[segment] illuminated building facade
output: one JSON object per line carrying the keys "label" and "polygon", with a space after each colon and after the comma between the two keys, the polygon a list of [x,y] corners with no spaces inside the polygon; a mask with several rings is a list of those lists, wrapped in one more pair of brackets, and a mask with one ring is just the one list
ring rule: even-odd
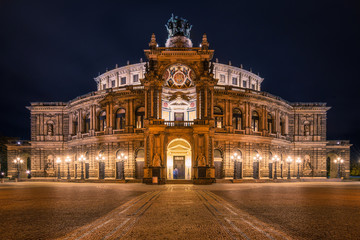
{"label": "illuminated building facade", "polygon": [[[214,50],[209,49],[209,43],[204,33],[200,47],[193,47],[190,37],[191,25],[184,19],[172,16],[166,25],[169,35],[164,47],[158,47],[154,33],[149,44],[149,49],[144,51],[147,61],[115,68],[95,78],[98,90],[66,102],[33,102],[28,108],[31,113],[31,144],[27,149],[33,177],[56,177],[59,165],[62,178],[66,178],[68,166],[71,178],[120,179],[140,179],[146,183],[151,183],[153,177],[157,177],[160,183],[175,179],[191,180],[195,183],[211,183],[219,179],[234,179],[257,178],[269,179],[286,177],[296,178],[299,170],[300,177],[337,177],[339,172],[344,177],[349,177],[350,141],[331,141],[326,138],[327,111],[331,108],[324,103],[292,103],[261,90],[263,78],[242,68],[213,61]],[[15,157],[22,154],[16,144],[9,144],[9,174],[15,174],[15,165],[10,162]],[[339,158],[343,159],[340,165],[333,161]],[[71,159],[69,163],[64,162],[67,155]],[[61,163],[55,162],[59,156]]]}

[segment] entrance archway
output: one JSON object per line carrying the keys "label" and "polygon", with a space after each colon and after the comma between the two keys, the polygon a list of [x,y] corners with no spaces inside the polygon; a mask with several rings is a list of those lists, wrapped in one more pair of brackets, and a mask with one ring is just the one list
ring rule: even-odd
{"label": "entrance archway", "polygon": [[334,163],[334,160],[338,158],[340,156],[334,152],[331,152],[327,154],[327,159],[326,163],[327,175],[328,178],[336,178],[338,173],[338,165]]}
{"label": "entrance archway", "polygon": [[191,146],[188,141],[178,138],[173,140],[168,144],[167,151],[167,179],[185,179],[190,180],[192,175],[192,170],[191,172],[192,164],[192,160],[191,158],[192,154],[191,150]]}

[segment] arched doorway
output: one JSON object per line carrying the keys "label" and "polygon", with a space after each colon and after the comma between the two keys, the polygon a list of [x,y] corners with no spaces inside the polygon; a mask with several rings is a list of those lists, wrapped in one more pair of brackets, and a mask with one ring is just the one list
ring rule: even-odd
{"label": "arched doorway", "polygon": [[191,166],[192,168],[192,160],[191,158],[192,154],[191,150],[191,146],[188,141],[178,138],[173,140],[168,144],[167,151],[167,179],[185,179],[190,180],[192,175]]}
{"label": "arched doorway", "polygon": [[339,156],[339,155],[333,152],[331,152],[327,154],[326,166],[327,172],[327,177],[330,178],[337,178],[339,168],[338,164],[334,163],[334,160],[338,158]]}
{"label": "arched doorway", "polygon": [[221,179],[223,176],[223,159],[221,151],[219,149],[215,149],[214,152],[214,160],[215,174],[215,178],[217,179]]}
{"label": "arched doorway", "polygon": [[144,176],[144,151],[143,149],[139,149],[136,153],[136,158],[135,160],[136,164],[135,169],[136,167],[136,173],[135,175],[137,179],[142,179]]}

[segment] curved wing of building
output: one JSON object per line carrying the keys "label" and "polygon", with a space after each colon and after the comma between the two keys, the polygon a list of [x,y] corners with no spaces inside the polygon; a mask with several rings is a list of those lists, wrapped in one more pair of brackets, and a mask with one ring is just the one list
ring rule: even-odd
{"label": "curved wing of building", "polygon": [[[205,34],[200,47],[193,47],[189,37],[191,27],[184,18],[171,18],[166,26],[169,34],[165,47],[159,47],[153,34],[148,49],[144,51],[147,61],[115,68],[96,77],[97,90],[66,102],[33,102],[28,108],[31,113],[31,144],[21,149],[31,163],[32,177],[57,177],[81,179],[139,179],[146,183],[152,182],[155,176],[160,183],[177,179],[190,180],[196,183],[211,183],[219,179],[250,179],[349,177],[349,141],[329,141],[326,137],[326,126],[327,112],[330,108],[324,103],[292,103],[261,90],[263,78],[242,68],[211,61],[215,52],[210,47]],[[15,156],[22,144],[8,144],[10,159]],[[11,163],[9,174],[17,175],[16,166]]]}

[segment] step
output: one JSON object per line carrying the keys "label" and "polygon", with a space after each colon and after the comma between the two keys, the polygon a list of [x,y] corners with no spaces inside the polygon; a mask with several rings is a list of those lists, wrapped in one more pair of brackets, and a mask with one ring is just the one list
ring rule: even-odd
{"label": "step", "polygon": [[176,180],[166,180],[166,184],[193,184],[193,181],[191,180],[178,179]]}

